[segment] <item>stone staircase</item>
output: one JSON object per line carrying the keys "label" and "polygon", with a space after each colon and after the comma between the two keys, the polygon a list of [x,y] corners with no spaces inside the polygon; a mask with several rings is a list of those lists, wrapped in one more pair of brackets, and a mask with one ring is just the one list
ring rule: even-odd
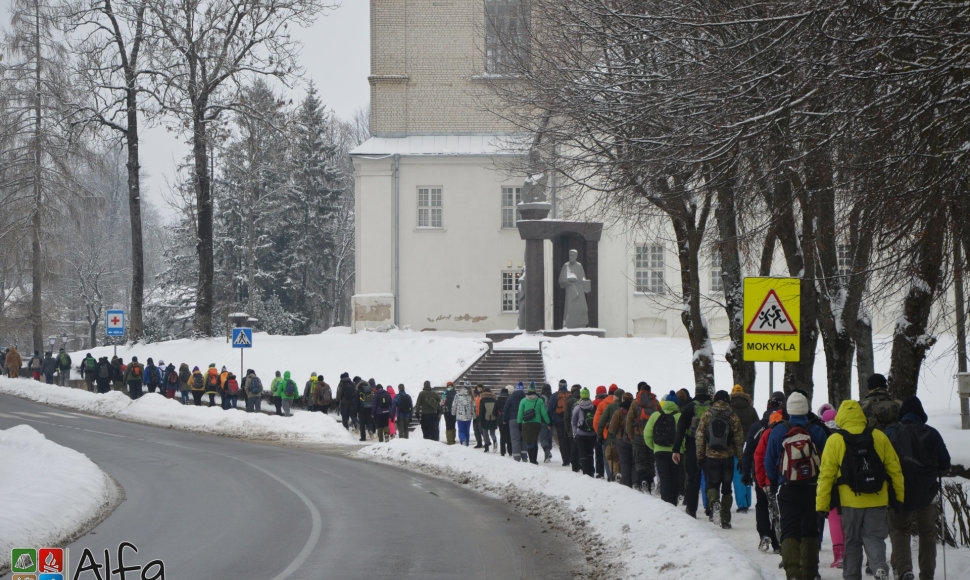
{"label": "stone staircase", "polygon": [[461,375],[456,379],[455,384],[460,386],[465,380],[472,386],[479,384],[489,387],[496,393],[508,385],[514,385],[521,380],[526,386],[531,381],[535,381],[537,387],[546,381],[542,356],[540,350],[497,350],[493,349],[481,358]]}

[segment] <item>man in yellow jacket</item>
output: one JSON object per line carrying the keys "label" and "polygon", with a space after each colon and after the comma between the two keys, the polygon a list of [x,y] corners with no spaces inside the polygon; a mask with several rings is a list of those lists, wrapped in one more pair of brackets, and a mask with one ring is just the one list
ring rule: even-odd
{"label": "man in yellow jacket", "polygon": [[871,566],[877,579],[884,580],[889,578],[886,557],[886,540],[889,532],[887,516],[890,481],[895,493],[895,501],[904,501],[904,482],[899,459],[888,437],[881,431],[870,427],[859,403],[851,399],[842,402],[835,419],[839,429],[827,441],[822,456],[816,498],[816,511],[829,513],[833,486],[837,485],[839,501],[842,508],[842,522],[845,539],[843,578],[850,580],[861,578],[862,550],[864,545]]}

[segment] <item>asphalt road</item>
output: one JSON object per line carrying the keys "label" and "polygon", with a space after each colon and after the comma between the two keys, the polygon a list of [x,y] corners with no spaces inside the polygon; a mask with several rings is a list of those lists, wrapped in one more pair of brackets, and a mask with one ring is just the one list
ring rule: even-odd
{"label": "asphalt road", "polygon": [[346,578],[569,578],[581,555],[568,541],[498,502],[442,480],[334,454],[307,451],[163,429],[84,415],[0,394],[0,429],[26,423],[44,434],[48,439],[86,454],[122,486],[127,499],[99,526],[69,546],[73,568],[86,547],[104,564],[104,549],[108,549],[114,569],[119,543],[131,542],[139,551],[125,550],[126,565],[143,565],[161,559],[168,579],[234,578],[242,580]]}

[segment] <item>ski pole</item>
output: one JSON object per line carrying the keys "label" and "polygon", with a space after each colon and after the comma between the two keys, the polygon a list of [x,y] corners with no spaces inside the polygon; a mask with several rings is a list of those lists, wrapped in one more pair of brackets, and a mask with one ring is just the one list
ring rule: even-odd
{"label": "ski pole", "polygon": [[941,525],[943,538],[942,545],[942,556],[943,564],[944,580],[948,579],[947,578],[946,552],[947,532],[945,518],[943,496],[943,492],[942,475],[938,475],[939,497],[941,516]]}

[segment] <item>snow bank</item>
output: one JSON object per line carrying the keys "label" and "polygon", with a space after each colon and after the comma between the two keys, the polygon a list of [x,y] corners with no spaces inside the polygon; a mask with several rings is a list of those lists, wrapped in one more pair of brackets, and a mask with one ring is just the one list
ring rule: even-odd
{"label": "snow bank", "polygon": [[610,484],[560,468],[518,463],[509,458],[418,439],[396,439],[389,443],[372,445],[357,451],[364,457],[450,478],[506,501],[524,513],[558,524],[588,555],[596,578],[646,578],[679,579],[712,578],[725,575],[733,580],[760,580],[763,576],[757,566],[708,522],[695,520],[657,497],[644,494],[617,484]]}
{"label": "snow bank", "polygon": [[[311,373],[321,373],[334,389],[342,372],[367,378],[373,377],[377,382],[396,385],[401,383],[417,389],[426,379],[439,386],[453,380],[487,350],[483,334],[401,331],[351,333],[347,327],[337,327],[317,335],[295,336],[282,336],[254,333],[252,349],[234,349],[224,338],[184,339],[157,343],[119,346],[116,352],[127,362],[134,355],[144,364],[149,357],[178,365],[182,362],[205,369],[211,362],[238,374],[240,366],[240,351],[244,350],[244,367],[254,369],[267,387],[276,370],[283,372],[289,370],[301,389]],[[114,347],[106,346],[84,351],[70,353],[74,364],[78,365],[88,351],[96,358],[113,355]]]}
{"label": "snow bank", "polygon": [[0,453],[5,467],[0,472],[0,495],[4,500],[3,516],[0,520],[0,570],[10,568],[11,549],[22,547],[47,547],[61,544],[110,507],[114,500],[115,486],[101,469],[83,454],[51,442],[30,426],[21,425],[0,431]]}

